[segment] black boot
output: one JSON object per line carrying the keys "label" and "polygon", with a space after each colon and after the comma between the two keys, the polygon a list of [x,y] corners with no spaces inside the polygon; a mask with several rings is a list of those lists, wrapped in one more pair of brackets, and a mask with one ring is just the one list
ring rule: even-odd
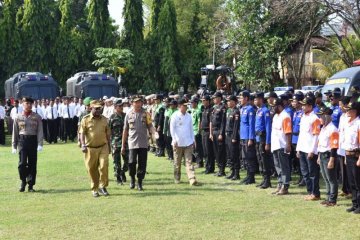
{"label": "black boot", "polygon": [[247,185],[254,184],[255,182],[255,174],[253,173],[249,173],[249,176],[248,181],[244,184]]}
{"label": "black boot", "polygon": [[271,181],[270,176],[265,176],[263,185],[259,188],[264,189],[266,189],[270,187],[271,189]]}
{"label": "black boot", "polygon": [[19,192],[24,192],[25,190],[26,185],[26,181],[22,181],[21,185],[19,189]]}
{"label": "black boot", "polygon": [[261,183],[255,186],[260,188],[264,185],[266,178],[266,176],[263,176],[263,179]]}
{"label": "black boot", "polygon": [[225,177],[227,179],[232,179],[233,178],[235,174],[235,170],[233,169],[232,168],[231,173],[229,176]]}
{"label": "black boot", "polygon": [[126,182],[126,176],[125,172],[122,172],[121,174],[121,178],[122,182]]}
{"label": "black boot", "polygon": [[137,187],[138,191],[143,191],[142,181],[144,181],[142,179],[138,179],[138,186]]}
{"label": "black boot", "polygon": [[222,177],[226,176],[224,169],[219,169],[219,171],[216,176],[218,177]]}
{"label": "black boot", "polygon": [[118,185],[123,185],[123,182],[120,176],[117,176],[117,180],[116,180]]}
{"label": "black boot", "polygon": [[248,174],[240,183],[241,184],[245,184],[246,185],[249,179],[249,178]]}
{"label": "black boot", "polygon": [[130,189],[134,189],[135,187],[135,177],[131,176]]}
{"label": "black boot", "polygon": [[236,180],[240,180],[239,170],[237,169],[236,168],[233,176],[231,180],[235,181]]}
{"label": "black boot", "polygon": [[165,157],[164,149],[159,149],[158,157]]}

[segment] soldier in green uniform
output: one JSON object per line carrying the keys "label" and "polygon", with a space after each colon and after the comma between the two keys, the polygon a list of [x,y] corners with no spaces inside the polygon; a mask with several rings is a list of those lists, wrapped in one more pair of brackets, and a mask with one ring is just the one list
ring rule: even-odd
{"label": "soldier in green uniform", "polygon": [[198,104],[199,100],[200,99],[195,96],[190,100],[191,106],[191,114],[192,118],[193,128],[195,139],[195,146],[194,155],[196,159],[197,167],[200,168],[204,166],[203,161],[203,156],[202,139],[199,128],[200,127],[201,115],[201,109],[199,109]]}
{"label": "soldier in green uniform", "polygon": [[[128,169],[128,159],[125,152],[123,156],[121,154],[122,140],[122,135],[124,124],[125,115],[126,115],[123,111],[123,103],[120,99],[115,102],[115,113],[110,116],[108,123],[109,127],[111,131],[111,138],[110,136],[112,154],[114,167],[114,175],[116,178],[117,183],[121,185],[126,182],[126,178],[125,174]],[[123,159],[123,167],[121,167],[121,155]]]}
{"label": "soldier in green uniform", "polygon": [[164,121],[165,117],[164,118],[165,109],[164,105],[161,103],[162,97],[163,96],[159,94],[158,93],[154,99],[157,105],[156,112],[155,110],[154,126],[158,135],[156,141],[157,148],[156,156],[161,157],[165,156],[164,151],[165,145],[164,140],[163,129],[164,125]]}
{"label": "soldier in green uniform", "polygon": [[172,142],[172,138],[170,132],[170,121],[171,117],[173,114],[177,109],[177,101],[170,98],[167,98],[166,101],[166,107],[165,114],[164,127],[163,132],[165,140],[165,144],[168,157],[168,160],[173,160],[174,158],[173,153]]}

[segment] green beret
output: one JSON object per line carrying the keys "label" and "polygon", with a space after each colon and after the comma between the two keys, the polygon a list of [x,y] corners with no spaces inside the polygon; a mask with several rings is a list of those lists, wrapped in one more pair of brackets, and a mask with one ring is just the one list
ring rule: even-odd
{"label": "green beret", "polygon": [[83,104],[86,106],[89,106],[91,101],[92,101],[92,98],[91,97],[87,97],[83,100]]}

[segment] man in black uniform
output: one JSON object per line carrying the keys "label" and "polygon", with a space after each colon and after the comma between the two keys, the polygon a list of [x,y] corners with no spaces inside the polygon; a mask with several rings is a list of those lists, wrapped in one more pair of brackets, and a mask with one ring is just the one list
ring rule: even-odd
{"label": "man in black uniform", "polygon": [[157,105],[154,121],[155,128],[158,135],[156,140],[156,144],[158,148],[156,155],[160,157],[164,157],[165,155],[164,148],[165,150],[165,144],[163,130],[164,126],[165,114],[165,108],[163,104],[161,103],[162,97],[163,96],[159,94],[155,96],[155,101]]}
{"label": "man in black uniform", "polygon": [[203,157],[205,161],[205,174],[214,173],[215,163],[214,155],[213,144],[210,138],[210,120],[211,114],[213,110],[211,105],[210,104],[211,99],[209,95],[206,95],[201,98],[203,106],[203,110],[202,112],[200,126],[202,138],[203,153]]}
{"label": "man in black uniform", "polygon": [[240,138],[239,135],[239,126],[240,124],[239,119],[240,113],[237,107],[236,108],[237,102],[237,96],[231,96],[228,98],[229,104],[229,108],[227,112],[226,121],[225,134],[226,132],[226,145],[228,148],[227,156],[231,161],[231,174],[225,178],[235,180],[240,180],[239,172],[240,168],[240,160],[239,156],[240,152],[239,143]]}
{"label": "man in black uniform", "polygon": [[33,188],[36,182],[37,164],[37,151],[42,151],[43,141],[43,129],[42,120],[40,116],[32,111],[32,105],[34,101],[30,98],[23,98],[23,112],[16,115],[13,126],[12,145],[12,153],[16,154],[18,148],[19,154],[19,160],[18,169],[20,178],[22,182],[19,191],[24,192],[27,183],[28,185],[28,192],[36,192]]}
{"label": "man in black uniform", "polygon": [[226,114],[226,107],[222,103],[222,95],[220,92],[216,92],[213,96],[214,105],[211,117],[210,126],[210,138],[213,142],[214,151],[216,160],[218,165],[219,171],[215,176],[221,177],[225,176],[226,153],[225,148],[225,136]]}

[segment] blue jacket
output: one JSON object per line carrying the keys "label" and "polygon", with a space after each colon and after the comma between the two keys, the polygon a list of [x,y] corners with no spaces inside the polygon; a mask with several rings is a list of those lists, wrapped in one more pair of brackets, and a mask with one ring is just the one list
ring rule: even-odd
{"label": "blue jacket", "polygon": [[264,142],[264,140],[266,144],[271,144],[271,121],[270,112],[266,105],[263,105],[260,109],[259,107],[256,113],[255,124],[256,143],[257,142]]}
{"label": "blue jacket", "polygon": [[303,111],[301,110],[297,110],[299,111],[294,112],[292,120],[292,131],[293,129],[292,138],[292,144],[297,144],[299,135],[300,128],[300,124],[301,118],[303,115]]}
{"label": "blue jacket", "polygon": [[240,139],[243,140],[247,140],[252,139],[250,140],[255,140],[255,111],[253,107],[254,106],[248,105],[244,106],[240,109]]}
{"label": "blue jacket", "polygon": [[292,121],[293,117],[294,111],[292,107],[288,106],[286,108],[285,106],[285,111],[288,113],[291,118]]}
{"label": "blue jacket", "polygon": [[341,118],[342,112],[339,106],[337,105],[335,106],[333,106],[329,107],[333,110],[333,114],[331,115],[333,124],[338,128],[339,126],[340,116]]}

